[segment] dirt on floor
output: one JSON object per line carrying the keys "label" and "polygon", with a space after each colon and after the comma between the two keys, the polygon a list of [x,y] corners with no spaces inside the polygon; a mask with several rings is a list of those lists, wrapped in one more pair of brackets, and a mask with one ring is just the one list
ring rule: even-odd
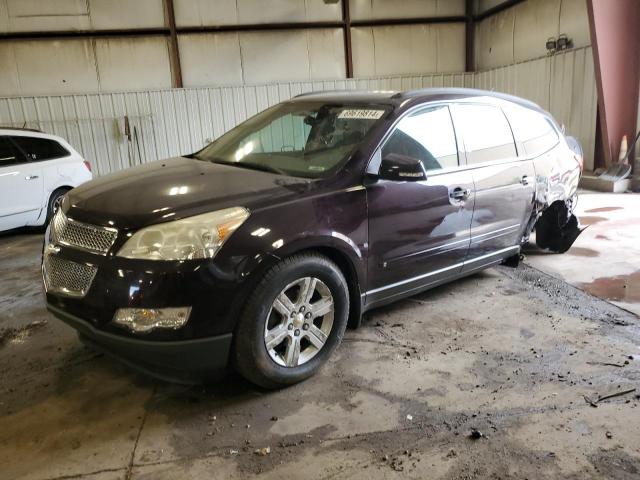
{"label": "dirt on floor", "polygon": [[379,478],[506,479],[639,479],[640,475],[640,324],[638,317],[527,266],[493,269],[369,313],[361,329],[347,332],[345,342],[318,375],[300,385],[276,392],[261,391],[234,375],[207,387],[186,387],[155,381],[81,345],[72,329],[46,314],[39,276],[40,235],[25,234],[0,237],[0,479],[109,479],[260,478],[367,479]]}

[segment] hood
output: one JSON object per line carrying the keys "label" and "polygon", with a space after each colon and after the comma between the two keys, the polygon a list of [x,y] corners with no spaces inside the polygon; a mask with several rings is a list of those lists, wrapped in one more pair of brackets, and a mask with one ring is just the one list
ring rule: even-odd
{"label": "hood", "polygon": [[241,206],[253,210],[298,197],[309,190],[311,184],[308,180],[182,157],[154,162],[101,177],[88,182],[70,191],[63,204],[63,208],[68,216],[76,220],[96,225],[111,226],[121,229],[133,229],[230,207]]}

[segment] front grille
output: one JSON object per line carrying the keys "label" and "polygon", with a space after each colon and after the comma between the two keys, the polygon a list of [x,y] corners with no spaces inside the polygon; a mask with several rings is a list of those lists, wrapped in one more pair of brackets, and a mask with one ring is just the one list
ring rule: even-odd
{"label": "front grille", "polygon": [[49,292],[57,293],[73,297],[84,297],[89,289],[97,272],[97,267],[78,263],[59,258],[49,251],[45,250],[43,262],[43,274],[46,290]]}
{"label": "front grille", "polygon": [[77,248],[102,255],[106,255],[116,239],[118,230],[111,228],[95,226],[75,221],[66,217],[59,209],[52,221],[52,243],[54,243]]}

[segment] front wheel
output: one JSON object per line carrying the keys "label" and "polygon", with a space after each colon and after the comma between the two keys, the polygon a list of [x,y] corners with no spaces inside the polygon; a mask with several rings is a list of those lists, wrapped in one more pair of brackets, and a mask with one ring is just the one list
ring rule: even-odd
{"label": "front wheel", "polygon": [[347,324],[349,308],[349,297],[346,281],[340,269],[326,257],[316,254],[300,254],[283,260],[268,271],[249,299],[235,333],[234,359],[236,368],[245,378],[265,388],[278,388],[299,382],[311,376],[324,364],[341,341]]}

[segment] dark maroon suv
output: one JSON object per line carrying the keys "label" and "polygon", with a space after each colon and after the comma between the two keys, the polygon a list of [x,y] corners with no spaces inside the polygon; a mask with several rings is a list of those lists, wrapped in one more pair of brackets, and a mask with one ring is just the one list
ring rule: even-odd
{"label": "dark maroon suv", "polygon": [[270,389],[298,382],[316,372],[339,344],[347,325],[357,326],[364,311],[506,261],[513,262],[534,228],[539,246],[560,252],[567,250],[581,230],[572,212],[583,159],[577,141],[565,136],[550,115],[528,101],[492,92],[458,89],[439,89],[407,92],[335,92],[302,95],[257,114],[197,153],[141,166],[96,179],[68,193],[46,232],[42,269],[49,311],[76,329],[83,340],[153,374],[182,382],[206,379],[232,365],[250,381]]}

